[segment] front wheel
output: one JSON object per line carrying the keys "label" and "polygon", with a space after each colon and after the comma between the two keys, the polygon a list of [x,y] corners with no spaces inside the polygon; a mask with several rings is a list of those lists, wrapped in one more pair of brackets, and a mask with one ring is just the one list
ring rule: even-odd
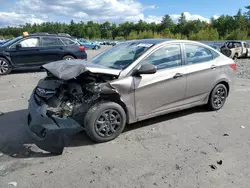
{"label": "front wheel", "polygon": [[227,95],[228,97],[228,92],[226,86],[223,84],[218,84],[212,91],[210,95],[209,100],[207,106],[210,110],[215,111],[216,111],[222,108],[224,105],[226,101]]}
{"label": "front wheel", "polygon": [[4,58],[1,58],[0,56],[0,75],[5,75],[9,74],[12,70],[11,63],[10,65],[9,61]]}
{"label": "front wheel", "polygon": [[120,133],[124,130],[126,122],[126,115],[123,109],[119,104],[112,102],[99,102],[91,107],[87,113],[85,117],[84,125],[86,130],[87,135],[93,140],[100,143],[102,142],[106,142],[114,139],[119,136]]}

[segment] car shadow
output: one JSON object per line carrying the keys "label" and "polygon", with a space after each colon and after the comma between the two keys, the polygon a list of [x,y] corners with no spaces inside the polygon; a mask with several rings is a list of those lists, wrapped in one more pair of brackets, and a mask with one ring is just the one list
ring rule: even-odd
{"label": "car shadow", "polygon": [[33,67],[31,68],[21,68],[15,69],[10,73],[13,74],[18,74],[29,73],[44,72],[46,72],[39,67]]}
{"label": "car shadow", "polygon": [[[34,158],[51,157],[55,155],[41,150],[36,147],[34,147],[34,143],[27,132],[26,129],[28,110],[20,110],[6,113],[0,116],[0,152],[11,157],[16,158]],[[127,132],[147,126],[177,118],[185,116],[190,114],[197,113],[205,112],[204,107],[196,107],[194,108],[161,116],[128,125],[123,132]],[[69,143],[67,143],[66,147],[76,147],[92,145],[97,144],[88,138],[88,137],[84,131],[79,133],[78,133],[73,136],[69,138]]]}

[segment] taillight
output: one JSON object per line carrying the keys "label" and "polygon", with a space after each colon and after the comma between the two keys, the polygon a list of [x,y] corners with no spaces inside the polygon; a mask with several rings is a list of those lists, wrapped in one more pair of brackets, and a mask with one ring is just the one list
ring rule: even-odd
{"label": "taillight", "polygon": [[235,72],[237,69],[237,67],[235,63],[234,64],[230,64],[230,66]]}
{"label": "taillight", "polygon": [[79,46],[79,49],[84,52],[85,52],[85,47],[83,46]]}

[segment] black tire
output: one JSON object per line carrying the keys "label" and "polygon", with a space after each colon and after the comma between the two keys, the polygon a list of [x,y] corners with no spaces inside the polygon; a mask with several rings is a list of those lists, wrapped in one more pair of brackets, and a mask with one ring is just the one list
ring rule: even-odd
{"label": "black tire", "polygon": [[12,71],[12,67],[10,63],[7,59],[3,58],[0,57],[0,75],[7,75],[8,74]]}
{"label": "black tire", "polygon": [[238,58],[238,54],[236,53],[233,58],[233,60],[237,60]]}
{"label": "black tire", "polygon": [[96,46],[95,45],[94,50],[98,50],[99,48],[100,47]]}
{"label": "black tire", "polygon": [[[119,136],[120,132],[121,134],[124,129],[126,124],[126,115],[123,109],[119,104],[112,102],[100,102],[98,103],[93,105],[88,111],[85,117],[84,124],[86,131],[87,135],[94,141],[99,143],[103,142],[107,142],[112,140]],[[109,117],[106,116],[107,114],[105,113],[109,113],[108,114]],[[115,122],[114,120],[114,116],[116,120]],[[119,121],[119,125],[117,125],[118,123]]]}
{"label": "black tire", "polygon": [[67,55],[63,57],[62,60],[69,60],[76,59],[74,57],[70,55]]}
{"label": "black tire", "polygon": [[226,86],[223,84],[219,84],[215,86],[211,93],[209,97],[209,100],[207,106],[209,110],[216,111],[221,109],[224,105],[226,101],[227,95],[228,97],[228,92]]}

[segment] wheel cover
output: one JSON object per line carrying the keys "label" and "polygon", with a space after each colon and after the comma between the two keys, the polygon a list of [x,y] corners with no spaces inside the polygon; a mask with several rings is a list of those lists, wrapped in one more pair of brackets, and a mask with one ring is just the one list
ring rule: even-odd
{"label": "wheel cover", "polygon": [[2,74],[6,73],[9,69],[9,63],[8,65],[7,61],[3,60],[0,60],[0,74]]}
{"label": "wheel cover", "polygon": [[215,92],[214,96],[213,97],[213,103],[216,108],[218,108],[222,107],[226,99],[226,92],[225,88],[221,87],[219,87]]}
{"label": "wheel cover", "polygon": [[68,58],[65,58],[65,60],[72,60],[74,58],[70,57],[66,57]]}
{"label": "wheel cover", "polygon": [[109,137],[111,136],[118,131],[121,127],[121,117],[120,113],[113,109],[108,109],[110,110],[105,110],[97,119],[95,123],[95,130],[98,135],[102,137]]}

